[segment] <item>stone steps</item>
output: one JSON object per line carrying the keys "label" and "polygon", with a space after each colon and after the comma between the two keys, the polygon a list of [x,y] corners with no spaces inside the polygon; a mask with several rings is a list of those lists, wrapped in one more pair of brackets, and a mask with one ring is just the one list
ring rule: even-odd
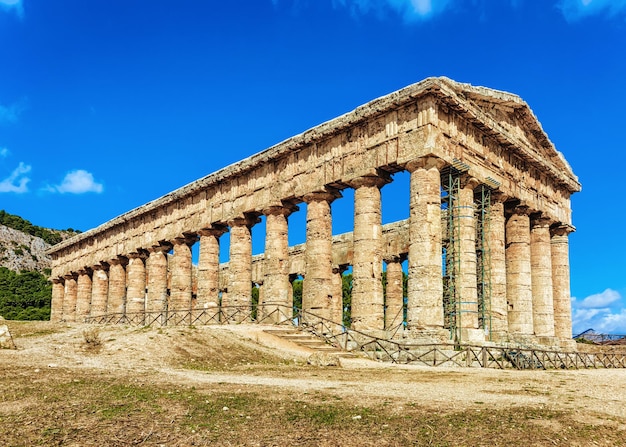
{"label": "stone steps", "polygon": [[312,350],[316,352],[330,353],[342,357],[352,357],[353,355],[329,344],[324,340],[313,335],[302,331],[296,328],[274,328],[270,329],[264,329],[265,333],[275,336],[298,345]]}

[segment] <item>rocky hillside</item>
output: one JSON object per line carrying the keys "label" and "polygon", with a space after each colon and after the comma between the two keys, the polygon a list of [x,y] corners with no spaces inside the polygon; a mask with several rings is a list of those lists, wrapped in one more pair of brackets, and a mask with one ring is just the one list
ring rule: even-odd
{"label": "rocky hillside", "polygon": [[23,270],[44,272],[47,269],[51,268],[51,259],[44,253],[50,246],[41,238],[27,234],[4,225],[0,225],[0,266],[18,272]]}

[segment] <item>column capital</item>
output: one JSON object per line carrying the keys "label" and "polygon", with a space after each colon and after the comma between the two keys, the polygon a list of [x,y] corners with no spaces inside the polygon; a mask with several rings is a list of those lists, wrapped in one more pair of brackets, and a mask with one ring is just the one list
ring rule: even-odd
{"label": "column capital", "polygon": [[338,265],[333,265],[332,272],[335,274],[343,274],[347,269],[348,271],[349,265],[347,264],[340,264]]}
{"label": "column capital", "polygon": [[491,203],[504,203],[511,198],[509,196],[502,191],[498,191],[494,190],[491,192],[490,199]]}
{"label": "column capital", "polygon": [[90,267],[85,267],[83,268],[78,270],[78,274],[81,275],[88,274],[86,275],[91,275],[93,272],[92,268]]}
{"label": "column capital", "polygon": [[418,169],[422,168],[425,169],[436,168],[440,170],[448,164],[444,160],[433,156],[428,156],[424,157],[421,157],[410,161],[406,163],[405,168],[411,173]]}
{"label": "column capital", "polygon": [[221,224],[212,224],[209,226],[201,229],[198,233],[201,236],[212,236],[219,237],[224,233],[228,232],[228,226]]}
{"label": "column capital", "polygon": [[553,224],[550,229],[551,235],[562,236],[566,236],[570,234],[571,233],[576,231],[575,227],[569,224],[565,224],[558,222],[560,223]]}
{"label": "column capital", "polygon": [[398,254],[388,255],[384,257],[383,256],[383,261],[388,264],[391,263],[401,263],[405,261],[408,257],[408,254],[404,253],[405,254]]}
{"label": "column capital", "polygon": [[461,175],[461,185],[460,185],[462,189],[468,188],[473,190],[482,183],[481,181],[474,177],[466,173]]}
{"label": "column capital", "polygon": [[367,175],[350,180],[346,182],[351,188],[356,189],[363,186],[370,187],[376,187],[380,188],[386,184],[392,182],[389,174],[381,170],[376,170],[376,172],[370,175]]}
{"label": "column capital", "polygon": [[64,279],[63,277],[59,277],[55,278],[52,278],[51,281],[55,284],[63,284],[65,280]]}
{"label": "column capital", "polygon": [[334,188],[328,187],[323,190],[315,191],[308,193],[303,196],[303,199],[307,204],[311,202],[326,201],[330,203],[336,199],[342,197],[342,195],[340,191]]}
{"label": "column capital", "polygon": [[139,258],[142,259],[146,259],[147,257],[146,253],[143,249],[139,249],[135,252],[133,252],[129,253],[127,257],[130,259],[135,259]]}
{"label": "column capital", "polygon": [[122,265],[124,266],[128,264],[128,258],[125,256],[118,255],[116,258],[112,258],[106,262],[110,265]]}
{"label": "column capital", "polygon": [[282,205],[273,205],[263,210],[263,214],[267,216],[270,215],[283,215],[286,217],[295,212],[299,210],[299,208],[296,204],[286,203]]}
{"label": "column capital", "polygon": [[151,254],[157,252],[167,253],[168,252],[173,249],[173,245],[171,242],[165,241],[159,241],[158,245],[154,245],[147,249],[147,251]]}
{"label": "column capital", "polygon": [[546,228],[551,226],[554,222],[554,220],[546,216],[542,216],[540,212],[537,214],[531,215],[531,228]]}
{"label": "column capital", "polygon": [[72,279],[76,280],[78,276],[78,274],[74,272],[70,272],[66,274],[62,277],[66,280],[70,280]]}
{"label": "column capital", "polygon": [[250,228],[261,221],[256,214],[245,214],[243,215],[237,216],[231,219],[227,222],[230,227],[246,226]]}
{"label": "column capital", "polygon": [[175,245],[181,245],[185,244],[189,246],[193,245],[194,243],[198,241],[198,238],[197,234],[185,233],[183,233],[183,234],[174,238],[172,242]]}

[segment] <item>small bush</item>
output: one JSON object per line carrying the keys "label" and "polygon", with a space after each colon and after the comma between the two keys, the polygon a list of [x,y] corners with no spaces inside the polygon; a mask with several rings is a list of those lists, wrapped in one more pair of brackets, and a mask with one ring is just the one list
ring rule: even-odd
{"label": "small bush", "polygon": [[100,331],[97,327],[93,327],[82,332],[85,344],[88,349],[92,349],[99,348],[102,344],[102,340],[100,336]]}

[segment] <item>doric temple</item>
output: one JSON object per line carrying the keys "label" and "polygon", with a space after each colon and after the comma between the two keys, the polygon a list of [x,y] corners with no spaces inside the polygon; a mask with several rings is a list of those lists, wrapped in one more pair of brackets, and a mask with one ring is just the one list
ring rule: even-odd
{"label": "doric temple", "polygon": [[[251,309],[253,283],[260,288],[257,317],[283,308],[284,318],[291,318],[293,278],[303,277],[302,309],[309,314],[342,324],[342,272],[352,268],[351,328],[360,331],[381,334],[388,332],[475,343],[516,341],[566,347],[572,338],[569,276],[568,235],[572,230],[570,196],[582,188],[562,154],[556,150],[527,104],[515,94],[455,82],[446,78],[429,78],[383,97],[183,187],[51,248],[53,292],[52,321],[97,321],[100,316],[119,316],[121,321],[145,321],[151,315],[204,315],[242,321],[251,315],[226,309]],[[382,226],[381,190],[400,170],[410,173],[409,219]],[[352,233],[332,235],[331,203],[347,188],[354,189],[354,227]],[[288,241],[288,217],[303,201],[306,205],[306,243],[290,247]],[[252,257],[251,228],[265,215],[265,253]],[[220,236],[230,231],[229,261],[220,265]],[[408,263],[408,287],[403,297],[403,261]],[[199,247],[196,266],[192,261],[192,244]]]}

